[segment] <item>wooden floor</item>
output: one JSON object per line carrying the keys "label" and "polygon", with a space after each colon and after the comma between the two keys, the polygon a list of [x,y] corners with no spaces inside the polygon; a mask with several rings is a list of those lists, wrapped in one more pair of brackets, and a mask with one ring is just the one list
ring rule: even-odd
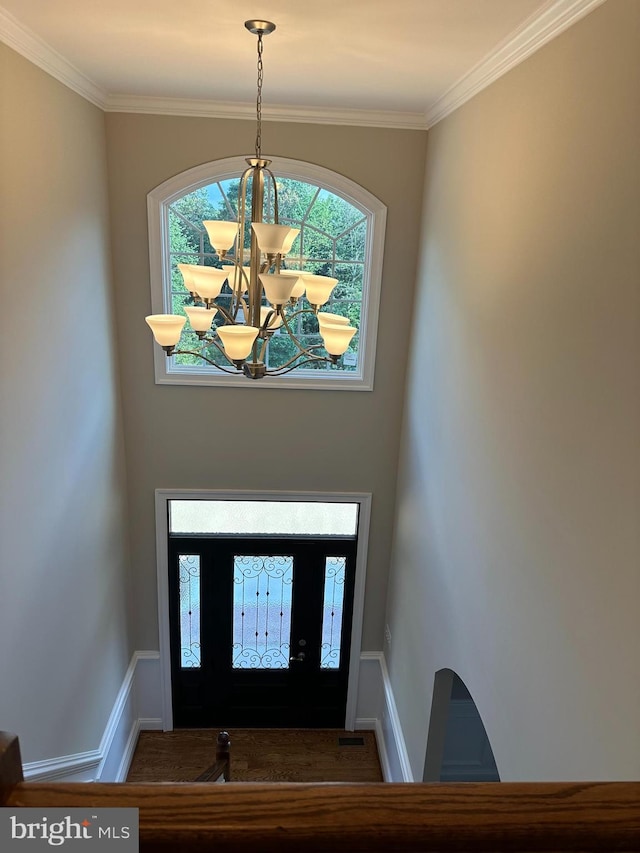
{"label": "wooden floor", "polygon": [[[369,731],[347,732],[334,729],[325,730],[311,729],[301,730],[279,729],[230,729],[231,745],[231,780],[239,782],[383,782],[374,733]],[[127,779],[128,782],[175,782],[194,781],[214,760],[217,730],[188,729],[169,732],[141,732]],[[340,738],[364,740],[364,745],[340,745]]]}

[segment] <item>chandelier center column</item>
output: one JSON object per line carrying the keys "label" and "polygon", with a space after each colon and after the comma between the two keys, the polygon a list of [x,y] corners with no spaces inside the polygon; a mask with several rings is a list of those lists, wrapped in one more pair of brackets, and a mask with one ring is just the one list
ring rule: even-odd
{"label": "chandelier center column", "polygon": [[[249,310],[250,315],[248,321],[250,325],[259,328],[261,324],[260,310],[262,301],[262,287],[259,276],[261,269],[261,254],[255,232],[251,228]],[[251,222],[259,223],[263,222],[264,188],[264,177],[263,168],[271,162],[253,157],[248,163],[252,168],[252,185]],[[258,361],[258,338],[253,345],[252,359],[255,365]]]}

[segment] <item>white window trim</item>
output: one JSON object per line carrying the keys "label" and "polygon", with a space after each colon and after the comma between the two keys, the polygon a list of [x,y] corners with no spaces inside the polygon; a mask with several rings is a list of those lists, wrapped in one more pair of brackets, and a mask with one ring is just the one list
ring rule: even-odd
{"label": "white window trim", "polygon": [[355,727],[364,609],[368,542],[369,538],[372,493],[355,493],[230,491],[175,489],[156,489],[155,496],[157,574],[160,667],[163,731],[173,731],[172,688],[169,617],[168,549],[169,525],[168,500],[258,500],[319,502],[358,503],[359,507],[351,643],[345,722],[345,730],[353,731]]}
{"label": "white window trim", "polygon": [[[273,156],[274,172],[277,176],[315,183],[343,197],[366,215],[368,224],[365,254],[361,324],[359,343],[359,369],[351,373],[336,373],[328,377],[307,374],[303,376],[294,371],[282,377],[266,377],[258,381],[260,387],[329,390],[373,390],[375,358],[387,208],[380,200],[353,181],[326,168],[301,161]],[[170,298],[171,285],[168,261],[168,209],[170,204],[187,193],[214,182],[236,177],[246,168],[245,158],[238,156],[208,162],[166,180],[147,195],[152,313],[166,313],[165,299]],[[198,374],[174,370],[167,373],[167,357],[160,347],[152,343],[154,351],[155,380],[157,384],[245,387],[252,382],[243,376],[229,375],[213,369]]]}

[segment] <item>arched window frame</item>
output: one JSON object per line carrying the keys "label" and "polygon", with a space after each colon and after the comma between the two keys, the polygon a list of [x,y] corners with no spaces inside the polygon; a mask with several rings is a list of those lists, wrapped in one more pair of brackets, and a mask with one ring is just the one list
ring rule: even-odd
{"label": "arched window frame", "polygon": [[[273,156],[273,169],[276,176],[312,183],[341,197],[362,211],[367,220],[361,322],[359,338],[359,362],[357,370],[347,373],[320,371],[302,376],[295,371],[282,377],[266,377],[258,382],[261,387],[328,390],[373,390],[376,343],[386,222],[386,206],[372,194],[353,181],[326,168],[302,161]],[[152,313],[171,312],[171,277],[170,273],[168,211],[171,204],[183,196],[211,183],[238,177],[246,167],[245,157],[237,156],[209,162],[180,173],[164,182],[149,193],[147,199],[149,236],[151,297]],[[205,370],[172,366],[160,348],[154,345],[155,381],[160,384],[244,387],[253,383],[243,377]]]}

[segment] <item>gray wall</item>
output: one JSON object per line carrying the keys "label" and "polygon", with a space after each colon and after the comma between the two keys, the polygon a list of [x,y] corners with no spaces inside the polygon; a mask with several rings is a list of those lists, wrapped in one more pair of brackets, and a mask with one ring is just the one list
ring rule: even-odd
{"label": "gray wall", "polygon": [[[143,318],[150,310],[146,194],[169,177],[202,163],[252,150],[255,129],[252,122],[178,117],[111,114],[106,116],[117,315],[123,368],[122,377],[131,511],[133,520],[132,542],[138,621],[136,640],[138,648],[158,648],[157,624],[154,495],[155,488],[363,491],[374,493],[366,597],[364,648],[381,648],[409,320],[409,311],[394,308],[411,298],[415,279],[426,132],[268,123],[263,128],[263,149],[277,167],[277,155],[312,162],[346,175],[380,198],[388,207],[386,247],[374,392],[268,390],[248,381],[245,388],[160,387],[154,384],[152,339]],[[287,450],[277,458],[275,450],[285,437]]]}
{"label": "gray wall", "polygon": [[97,749],[130,656],[126,623],[127,549],[123,444],[114,352],[109,260],[104,119],[100,111],[0,43],[0,285],[2,292],[0,343],[0,488],[0,729],[15,731],[20,737],[24,760],[29,761]]}
{"label": "gray wall", "polygon": [[639,82],[640,4],[618,0],[606,3],[432,129],[429,135],[417,301],[405,409],[388,616],[393,641],[387,655],[391,678],[415,776],[422,771],[434,672],[443,667],[454,668],[470,689],[485,724],[502,780],[631,779],[639,776],[640,547],[638,529],[640,503],[639,284],[640,255]]}

